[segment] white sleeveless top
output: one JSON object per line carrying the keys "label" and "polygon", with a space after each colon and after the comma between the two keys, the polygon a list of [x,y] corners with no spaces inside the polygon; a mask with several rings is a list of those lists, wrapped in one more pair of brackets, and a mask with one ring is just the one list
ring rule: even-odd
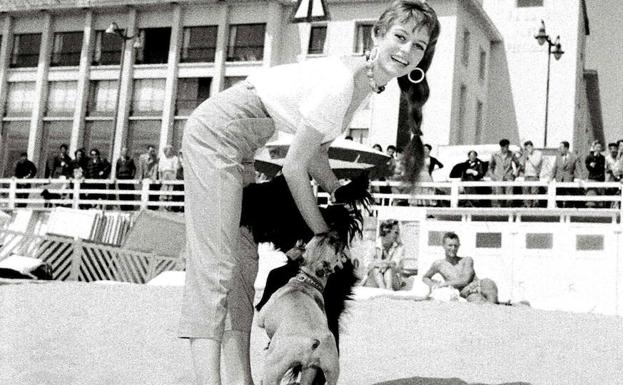
{"label": "white sleeveless top", "polygon": [[255,88],[267,111],[275,123],[275,127],[278,131],[294,134],[298,127],[305,125],[311,126],[323,135],[323,143],[329,142],[341,135],[350,122],[344,120],[352,98],[354,83],[353,75],[344,63],[337,57],[327,57],[298,63],[281,65],[259,70],[251,75],[247,79]]}

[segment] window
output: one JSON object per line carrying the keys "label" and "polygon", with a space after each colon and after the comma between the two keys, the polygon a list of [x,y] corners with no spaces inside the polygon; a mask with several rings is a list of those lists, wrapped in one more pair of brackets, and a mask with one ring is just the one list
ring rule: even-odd
{"label": "window", "polygon": [[145,147],[148,145],[158,146],[160,140],[161,122],[160,120],[130,120],[128,128],[128,133],[127,142],[128,154],[140,153],[144,151]]}
{"label": "window", "polygon": [[542,7],[543,5],[543,0],[517,0],[517,8],[536,7]]}
{"label": "window", "polygon": [[475,127],[475,134],[474,143],[476,144],[480,144],[482,135],[483,115],[483,104],[481,101],[477,101],[476,106]]}
{"label": "window", "polygon": [[578,234],[576,237],[576,250],[581,251],[600,251],[604,250],[604,235],[594,234],[582,235]]}
{"label": "window", "polygon": [[469,63],[469,59],[470,39],[470,33],[468,30],[464,30],[463,35],[462,59],[462,62],[466,67]]}
{"label": "window", "polygon": [[6,110],[6,116],[29,116],[31,113],[33,108],[35,97],[35,82],[16,82],[14,83],[9,83],[7,95]]}
{"label": "window", "polygon": [[[61,144],[69,144],[71,137],[72,121],[68,120],[69,121],[45,121],[43,125],[43,129],[46,140],[41,152],[41,159],[46,160],[56,155]],[[40,170],[40,175],[43,174],[44,170]]]}
{"label": "window", "polygon": [[326,41],[327,26],[323,25],[313,25],[311,27],[309,43],[308,48],[308,54],[323,54],[324,52],[325,41]]}
{"label": "window", "polygon": [[41,44],[41,34],[15,34],[13,41],[13,48],[12,50],[10,66],[15,68],[28,67],[36,67],[38,64],[40,44]]}
{"label": "window", "polygon": [[225,76],[223,89],[227,89],[231,87],[237,83],[246,79],[245,77],[226,77]]}
{"label": "window", "polygon": [[138,64],[163,64],[168,62],[168,57],[171,32],[171,28],[165,27],[167,28],[152,28],[140,29],[138,35],[139,40],[141,43],[141,47],[137,49],[136,62]]}
{"label": "window", "polygon": [[480,47],[479,64],[479,79],[481,80],[485,80],[486,74],[486,63],[487,53],[481,48]]}
{"label": "window", "polygon": [[178,85],[176,103],[176,115],[188,115],[202,102],[210,96],[211,78],[180,78],[178,81]]}
{"label": "window", "polygon": [[349,131],[348,135],[352,137],[355,142],[361,143],[365,143],[367,142],[368,134],[368,128],[350,128]]}
{"label": "window", "polygon": [[47,116],[71,116],[73,113],[75,108],[76,98],[77,82],[73,81],[55,81],[49,82],[49,86],[47,102]]}
{"label": "window", "polygon": [[96,32],[95,41],[95,48],[94,46],[92,65],[107,65],[120,64],[122,44],[122,39],[114,34],[105,33],[102,29]]}
{"label": "window", "polygon": [[100,80],[98,81],[91,81],[89,92],[89,95],[87,107],[87,114],[90,116],[113,115],[116,107],[116,103],[118,88],[118,81],[114,80]]}
{"label": "window", "polygon": [[79,66],[82,47],[83,32],[59,32],[54,34],[54,39],[52,56],[51,61],[51,66]]}
{"label": "window", "polygon": [[443,235],[446,233],[442,231],[429,231],[428,234],[428,243],[427,241],[428,246],[443,246]]}
{"label": "window", "polygon": [[467,100],[466,102],[467,96],[467,89],[466,85],[461,85],[460,89],[459,98],[459,109],[458,120],[457,135],[457,139],[456,144],[462,144],[464,137],[465,120],[467,105],[466,106]]}
{"label": "window", "polygon": [[373,23],[359,23],[356,27],[356,36],[355,47],[354,52],[358,54],[363,54],[367,51],[371,50],[373,46],[372,33],[373,27]]}
{"label": "window", "polygon": [[265,30],[266,24],[240,24],[238,25],[231,25],[230,28],[229,41],[227,53],[227,61],[259,61],[263,60],[264,44]]}
{"label": "window", "polygon": [[201,26],[197,27],[185,27],[183,33],[183,42],[180,62],[214,62],[215,58],[217,35],[217,26]]}
{"label": "window", "polygon": [[102,157],[110,160],[112,156],[111,151],[113,136],[113,120],[96,120],[94,121],[86,121],[85,126],[84,141],[83,146],[88,149],[97,148],[100,152]]}
{"label": "window", "polygon": [[553,249],[553,233],[526,233],[526,249]]}
{"label": "window", "polygon": [[133,95],[131,109],[133,115],[158,115],[163,111],[165,92],[165,79],[140,79],[134,81]]}
{"label": "window", "polygon": [[501,248],[502,240],[502,233],[476,233],[476,248]]}
{"label": "window", "polygon": [[[14,175],[14,164],[19,160],[21,152],[26,152],[28,147],[28,140],[30,128],[30,121],[5,121],[3,124],[3,129],[6,134],[6,153],[4,173],[3,177],[10,177]],[[42,171],[39,175],[43,175]]]}

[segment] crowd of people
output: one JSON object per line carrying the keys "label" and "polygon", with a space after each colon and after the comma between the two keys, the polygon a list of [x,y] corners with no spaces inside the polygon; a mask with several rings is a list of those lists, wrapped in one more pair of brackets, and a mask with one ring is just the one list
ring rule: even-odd
{"label": "crowd of people", "polygon": [[[511,151],[509,141],[503,138],[499,143],[499,149],[487,160],[480,159],[476,150],[470,150],[465,161],[454,165],[450,177],[459,177],[461,181],[472,182],[485,180],[498,181],[522,181],[530,182],[555,180],[559,182],[571,182],[584,179],[589,182],[619,182],[623,180],[623,139],[609,143],[605,152],[602,142],[594,141],[587,156],[581,156],[570,150],[569,142],[563,140],[559,146],[549,175],[544,175],[544,154],[534,147],[533,141],[525,141],[518,151]],[[167,193],[171,191],[183,191],[183,186],[160,183],[169,180],[183,180],[182,154],[181,150],[176,154],[172,146],[166,146],[159,157],[154,145],[146,145],[144,153],[131,158],[126,147],[122,148],[120,157],[116,161],[115,174],[116,186],[94,183],[83,184],[83,189],[104,189],[135,190],[134,183],[123,183],[124,180],[150,180],[150,191],[163,191],[163,194],[150,194],[149,201],[182,201],[183,197]],[[14,176],[19,179],[31,179],[37,177],[75,179],[111,179],[111,164],[96,147],[87,152],[85,148],[76,149],[73,159],[69,154],[67,145],[62,143],[57,154],[47,160],[43,174],[39,174],[36,165],[28,159],[26,153],[22,153],[14,168]],[[373,193],[394,194],[413,193],[414,199],[394,199],[394,205],[431,206],[441,205],[439,200],[417,198],[423,195],[428,196],[448,193],[432,187],[416,187],[411,191],[399,186],[388,185],[372,186]],[[390,144],[384,152],[390,157],[386,163],[372,170],[370,177],[372,181],[400,181],[403,177],[403,149]],[[521,194],[525,195],[542,193],[542,186],[496,186],[491,188],[483,186],[471,186],[463,188],[463,193],[468,195],[493,193],[497,195]],[[514,201],[509,199],[473,200],[466,199],[460,202],[460,206],[475,207],[491,206],[496,207],[522,206],[528,208],[545,206],[545,201],[533,200]],[[433,182],[433,172],[444,167],[442,162],[431,155],[432,145],[424,144],[424,166],[419,175],[419,182]],[[584,195],[589,196],[620,194],[618,188],[557,188],[557,195]],[[558,207],[610,207],[612,203],[589,200],[584,202],[570,201],[557,201]],[[115,199],[109,194],[84,194],[83,199]],[[136,195],[123,193],[118,195],[118,200],[136,200]],[[121,210],[134,210],[134,205],[120,205]],[[31,183],[19,183],[20,188],[31,188]],[[18,192],[17,199],[27,198],[28,194]],[[373,148],[383,153],[380,144],[374,144]],[[24,207],[26,203],[19,203],[17,207]]]}
{"label": "crowd of people", "polygon": [[[149,201],[183,201],[183,196],[170,194],[171,191],[183,191],[183,186],[179,184],[166,184],[162,181],[183,180],[182,152],[175,153],[173,146],[169,145],[164,148],[162,156],[158,156],[157,151],[154,145],[148,144],[145,148],[145,152],[134,157],[130,156],[126,147],[122,148],[120,156],[116,161],[114,171],[114,178],[116,183],[109,185],[105,183],[82,183],[81,189],[90,190],[114,190],[115,188],[124,192],[118,195],[118,201],[133,201],[137,199],[136,195],[125,192],[135,190],[134,180],[150,180],[150,191],[162,191],[162,194],[149,194]],[[31,179],[39,177],[54,179],[81,180],[111,179],[112,166],[108,159],[102,157],[98,148],[92,148],[89,152],[84,148],[76,149],[73,159],[69,154],[67,144],[61,144],[57,154],[46,160],[44,174],[39,176],[36,165],[28,159],[27,153],[22,153],[14,168],[14,176],[19,179]],[[81,194],[80,198],[90,200],[116,200],[114,194],[99,193]],[[126,211],[135,209],[135,205],[127,204],[120,204],[120,209]],[[19,183],[18,188],[31,188],[31,183]],[[18,193],[16,197],[21,199],[28,198],[28,193]],[[89,208],[95,206],[90,204],[82,204],[80,208]],[[180,207],[170,207],[172,211],[184,210]],[[25,207],[27,203],[19,202],[16,207]],[[61,188],[71,187],[71,183],[65,183]],[[159,208],[152,205],[151,209]],[[162,207],[167,210],[167,205]]]}
{"label": "crowd of people", "polygon": [[[468,182],[487,180],[498,182],[519,181],[533,182],[542,181],[571,182],[581,180],[592,182],[621,182],[623,178],[623,139],[609,143],[606,152],[601,141],[593,141],[588,155],[582,156],[570,150],[570,144],[566,141],[560,142],[549,174],[544,172],[544,154],[535,148],[533,142],[529,140],[525,141],[518,151],[511,151],[509,139],[501,139],[499,143],[499,150],[493,153],[488,160],[481,160],[475,150],[470,150],[465,161],[453,166],[450,176]],[[403,171],[401,168],[402,150],[390,144],[385,150],[390,159],[383,165],[374,169],[370,179],[377,181],[401,181]],[[541,193],[542,187],[537,185],[516,186],[514,185],[489,187],[471,186],[465,187],[463,191],[467,195],[480,194],[510,195],[519,193],[525,195]],[[490,203],[482,199],[476,200],[461,200],[461,206],[481,207],[489,204],[494,207],[507,207],[521,205],[526,208],[542,206],[546,203],[535,200],[526,200],[516,203],[509,199],[492,199]],[[433,147],[425,143],[424,166],[419,176],[419,182],[431,182],[433,171],[443,168],[444,164],[430,154]],[[557,188],[557,195],[616,195],[620,191],[616,188],[607,189],[590,187],[585,189],[573,188]],[[557,201],[558,207],[610,207],[611,203],[588,200],[584,202],[570,201]],[[433,206],[440,203],[430,199],[416,199],[404,200],[396,199],[392,204],[399,205]],[[381,186],[374,187],[374,193],[406,193],[405,189],[395,186]],[[414,191],[415,195],[426,195],[443,194],[443,191],[429,187],[416,187]],[[376,143],[373,148],[382,153],[382,147]]]}

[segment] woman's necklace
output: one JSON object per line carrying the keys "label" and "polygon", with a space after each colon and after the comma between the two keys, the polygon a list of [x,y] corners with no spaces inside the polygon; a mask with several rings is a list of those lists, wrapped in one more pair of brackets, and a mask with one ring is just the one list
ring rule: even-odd
{"label": "woman's necklace", "polygon": [[384,85],[381,86],[377,85],[377,84],[374,78],[373,69],[373,62],[370,58],[370,51],[366,52],[366,75],[368,78],[368,83],[370,87],[374,92],[378,94],[382,93],[385,89]]}

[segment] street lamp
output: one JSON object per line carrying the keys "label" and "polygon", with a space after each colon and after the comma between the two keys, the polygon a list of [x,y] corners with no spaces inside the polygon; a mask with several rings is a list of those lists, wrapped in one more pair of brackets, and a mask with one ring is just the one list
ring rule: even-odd
{"label": "street lamp", "polygon": [[553,54],[556,60],[559,60],[564,53],[561,47],[560,36],[557,36],[556,40],[553,43],[549,36],[546,32],[544,20],[541,20],[541,25],[537,34],[534,36],[540,46],[547,42],[548,46],[548,54],[547,75],[546,90],[545,113],[544,136],[544,148],[547,147],[548,118],[549,91],[550,77],[550,69],[551,55]]}
{"label": "street lamp", "polygon": [[[105,31],[105,33],[114,35],[121,39],[122,42],[120,58],[120,65],[117,88],[117,94],[115,102],[113,121],[113,127],[111,145],[110,153],[111,155],[111,163],[112,169],[111,174],[114,179],[116,169],[116,159],[112,159],[114,156],[114,146],[115,146],[118,117],[119,103],[124,65],[124,59],[126,44],[126,42],[133,40],[136,36],[129,36],[120,28],[116,22],[112,22],[109,27]],[[141,40],[135,40],[133,44],[133,48],[141,48]]]}

